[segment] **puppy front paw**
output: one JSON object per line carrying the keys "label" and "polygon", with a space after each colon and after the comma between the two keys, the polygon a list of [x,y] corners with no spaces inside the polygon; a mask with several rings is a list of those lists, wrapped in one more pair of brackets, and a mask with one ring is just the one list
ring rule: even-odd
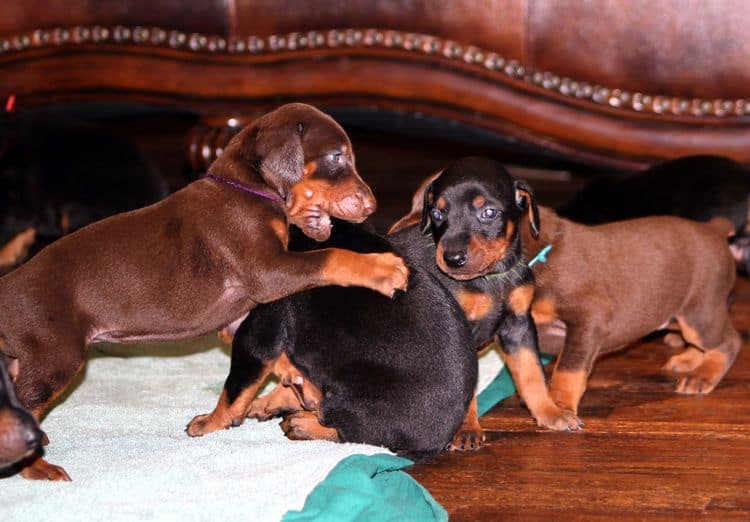
{"label": "puppy front paw", "polygon": [[364,254],[371,258],[370,281],[369,287],[374,290],[388,297],[392,297],[397,290],[406,291],[410,271],[403,260],[403,259],[391,253],[381,253],[377,254]]}
{"label": "puppy front paw", "polygon": [[292,440],[320,440],[339,441],[338,431],[334,428],[328,427],[321,425],[316,413],[307,411],[301,411],[285,416],[280,425],[286,437]]}
{"label": "puppy front paw", "polygon": [[242,419],[236,420],[223,420],[213,413],[195,416],[188,424],[185,430],[189,437],[198,437],[223,429],[227,429],[238,426],[242,423]]}
{"label": "puppy front paw", "polygon": [[31,457],[33,458],[25,468],[21,469],[20,474],[23,478],[30,480],[64,481],[71,481],[70,477],[62,467],[55,465],[49,463],[40,457]]}
{"label": "puppy front paw", "polygon": [[556,431],[576,431],[582,429],[584,425],[583,421],[577,416],[575,412],[555,406],[549,406],[542,412],[535,416],[538,426]]}
{"label": "puppy front paw", "polygon": [[451,452],[456,451],[460,452],[471,451],[475,451],[481,448],[485,442],[485,434],[480,426],[462,426],[454,436],[453,439],[446,449]]}

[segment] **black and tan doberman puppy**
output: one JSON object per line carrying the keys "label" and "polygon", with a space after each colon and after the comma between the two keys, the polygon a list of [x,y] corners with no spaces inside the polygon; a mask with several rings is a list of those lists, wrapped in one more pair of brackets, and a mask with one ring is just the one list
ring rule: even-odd
{"label": "black and tan doberman puppy", "polygon": [[[521,397],[540,426],[558,430],[576,430],[582,425],[574,413],[555,404],[548,393],[537,347],[537,333],[529,310],[535,293],[533,276],[521,249],[521,232],[526,229],[532,235],[538,235],[540,226],[536,203],[531,189],[524,181],[514,181],[502,165],[490,159],[471,157],[456,161],[439,174],[428,179],[415,193],[411,213],[391,227],[391,240],[407,255],[420,260],[421,266],[432,266],[434,272],[452,293],[463,309],[473,329],[475,349],[482,348],[493,340],[498,342]],[[467,446],[462,439],[469,439],[468,447],[481,445],[482,437],[474,403],[464,426],[454,442],[454,448],[463,449]],[[523,225],[526,217],[530,226]]]}
{"label": "black and tan doberman puppy", "polygon": [[[31,414],[19,402],[16,396],[10,373],[16,374],[18,362],[14,360],[6,361],[6,357],[0,354],[0,472],[5,469],[33,454],[39,449],[41,443],[42,435],[37,422]],[[6,368],[6,362],[10,362],[10,368]]]}
{"label": "black and tan doberman puppy", "polygon": [[[550,209],[539,207],[539,232],[521,226],[521,245],[525,259],[531,260],[550,247],[545,262],[532,265],[535,290],[531,304],[531,313],[538,330],[553,333],[542,337],[554,341],[541,346],[542,351],[559,354],[550,383],[550,396],[563,411],[576,412],[595,359],[598,355],[620,349],[676,319],[691,347],[668,361],[664,368],[678,377],[677,391],[681,393],[708,393],[716,386],[733,362],[741,346],[741,339],[729,320],[727,298],[735,280],[734,262],[725,242],[733,227],[724,218],[704,224],[673,217],[652,217],[591,227],[577,224],[559,217]],[[459,161],[459,172],[453,175],[464,179],[458,192],[473,193],[472,180],[492,179],[500,167],[487,162],[480,168],[474,159]],[[392,228],[408,226],[421,211],[420,198],[434,177],[426,180],[413,199],[411,212]],[[477,306],[464,306],[470,319]],[[484,250],[497,252],[506,248],[501,245]],[[563,343],[557,342],[559,332],[564,332]]]}
{"label": "black and tan doberman puppy", "polygon": [[741,269],[750,275],[750,169],[732,159],[719,156],[701,155],[683,157],[658,164],[641,172],[624,177],[600,176],[591,181],[571,199],[558,207],[557,212],[560,216],[585,224],[593,225],[633,218],[660,215],[671,215],[704,222],[716,217],[724,217],[734,224],[735,234],[730,240],[730,248]]}
{"label": "black and tan doberman puppy", "polygon": [[[538,238],[524,233],[523,248],[528,256],[549,244],[553,246],[546,263],[533,266],[537,289],[531,310],[540,331],[556,323],[564,326],[565,336],[550,382],[550,392],[557,405],[576,412],[593,365],[598,356],[624,347],[675,320],[690,347],[667,362],[664,368],[678,378],[677,393],[704,394],[713,390],[733,363],[741,346],[740,336],[731,324],[728,312],[728,298],[736,276],[734,262],[725,241],[733,226],[722,218],[705,224],[667,216],[636,219],[596,226],[580,225],[559,217],[550,209],[540,208],[542,231]],[[541,346],[543,351],[556,351],[553,343]]]}
{"label": "black and tan doberman puppy", "polygon": [[[212,413],[196,417],[187,427],[188,435],[195,436],[240,425],[248,415],[262,419],[282,414],[287,415],[281,426],[291,439],[321,439],[382,445],[418,461],[431,459],[446,447],[462,422],[477,381],[477,356],[463,312],[440,282],[406,255],[411,271],[408,291],[391,300],[365,289],[328,287],[315,289],[256,307],[241,325],[233,341],[231,369],[217,407]],[[337,221],[327,247],[344,248],[363,253],[394,251],[390,242],[358,225]],[[256,393],[272,372],[283,382],[274,392],[254,401]],[[309,250],[317,246],[299,233],[290,243],[290,250]]]}
{"label": "black and tan doberman puppy", "polygon": [[[19,374],[15,384],[19,399],[38,419],[85,363],[86,346],[99,341],[124,342],[184,339],[214,331],[241,320],[256,304],[268,302],[310,288],[326,285],[365,286],[388,296],[407,286],[408,270],[401,259],[391,253],[361,254],[333,248],[301,253],[287,252],[287,223],[293,223],[318,241],[329,237],[331,216],[360,222],[376,208],[373,196],[355,170],[351,143],[342,128],[326,115],[309,105],[290,104],[268,113],[239,133],[210,168],[210,174],[154,205],[102,220],[60,239],[0,281],[0,351],[19,361]],[[39,458],[21,472],[27,478],[61,480],[69,479],[65,471]]]}

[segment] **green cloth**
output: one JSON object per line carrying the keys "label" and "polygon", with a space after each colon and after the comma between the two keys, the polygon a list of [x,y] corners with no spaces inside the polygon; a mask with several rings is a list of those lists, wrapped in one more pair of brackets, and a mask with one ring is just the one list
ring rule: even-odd
{"label": "green cloth", "polygon": [[427,490],[408,474],[398,470],[413,464],[411,460],[387,454],[377,454],[372,456],[354,455],[343,459],[311,493],[307,498],[302,511],[288,511],[283,518],[283,522],[329,522],[360,521],[377,522],[384,521],[448,521],[448,515],[444,508],[437,503]]}
{"label": "green cloth", "polygon": [[[283,516],[282,522],[339,522],[362,521],[372,522],[409,521],[448,521],[448,515],[444,508],[438,504],[427,490],[401,469],[413,465],[411,460],[386,454],[369,455],[353,455],[342,460],[308,496],[302,511],[289,511]],[[506,365],[495,378],[478,396],[478,411],[480,416],[516,391]],[[542,363],[546,365],[553,357],[543,354]]]}

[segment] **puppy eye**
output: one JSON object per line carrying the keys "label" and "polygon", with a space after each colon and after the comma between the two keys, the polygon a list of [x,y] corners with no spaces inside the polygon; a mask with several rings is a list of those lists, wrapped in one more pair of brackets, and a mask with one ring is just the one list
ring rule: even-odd
{"label": "puppy eye", "polygon": [[443,217],[442,211],[436,208],[433,208],[430,213],[433,220],[437,222],[442,221]]}
{"label": "puppy eye", "polygon": [[335,153],[333,153],[329,155],[330,159],[334,164],[338,164],[341,162],[341,158],[342,154],[339,152]]}
{"label": "puppy eye", "polygon": [[499,211],[493,208],[486,208],[482,211],[481,216],[482,218],[488,220],[492,220],[496,218],[499,214]]}

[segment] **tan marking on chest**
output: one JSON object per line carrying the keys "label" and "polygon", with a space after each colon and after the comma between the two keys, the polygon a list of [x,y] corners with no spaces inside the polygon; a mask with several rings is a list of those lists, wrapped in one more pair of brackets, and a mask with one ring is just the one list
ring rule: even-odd
{"label": "tan marking on chest", "polygon": [[480,292],[476,292],[461,290],[456,297],[459,304],[463,310],[467,319],[472,322],[481,320],[495,307],[495,303],[491,296]]}
{"label": "tan marking on chest", "polygon": [[528,311],[532,301],[534,293],[534,287],[530,284],[526,284],[513,289],[508,296],[508,304],[511,310],[517,315],[524,315]]}

